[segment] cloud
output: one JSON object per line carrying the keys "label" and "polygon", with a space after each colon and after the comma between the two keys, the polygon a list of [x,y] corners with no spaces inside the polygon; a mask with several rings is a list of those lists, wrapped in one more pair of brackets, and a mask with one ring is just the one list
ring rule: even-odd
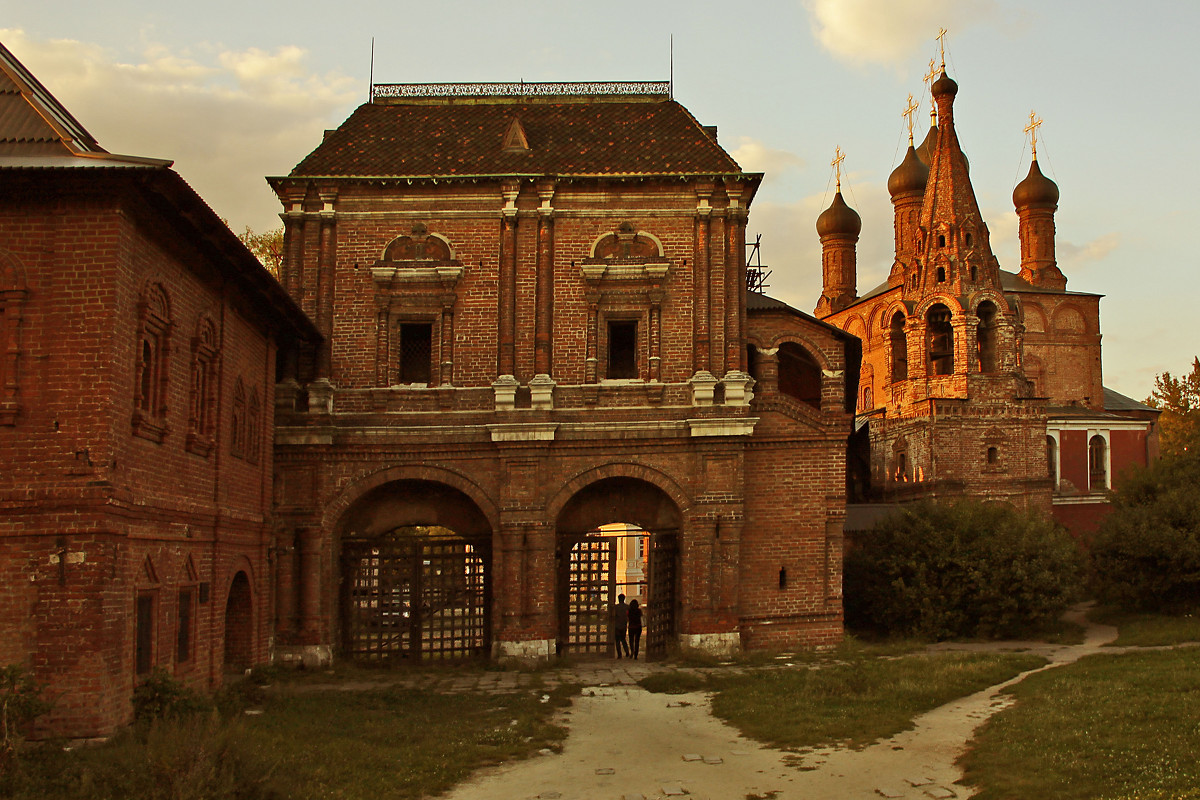
{"label": "cloud", "polygon": [[147,43],[132,64],[121,60],[101,46],[72,40],[37,40],[16,29],[0,29],[0,39],[110,152],[174,159],[176,171],[236,230],[248,225],[260,230],[277,226],[279,206],[263,177],[286,173],[321,141],[323,128],[340,122],[357,99],[360,82],[339,73],[316,75],[307,68],[305,50],[290,45],[271,52],[253,48],[241,52],[200,47],[206,56],[172,52],[161,44]]}
{"label": "cloud", "polygon": [[1056,243],[1056,251],[1057,259],[1061,265],[1069,267],[1082,267],[1091,262],[1102,260],[1117,249],[1120,245],[1120,233],[1113,232],[1102,236],[1080,245],[1059,239]]}
{"label": "cloud", "polygon": [[877,64],[897,69],[911,64],[914,56],[932,52],[933,38],[941,26],[955,32],[992,17],[996,10],[995,0],[805,0],[815,37],[819,43],[837,58],[853,64]]}
{"label": "cloud", "polygon": [[[762,240],[761,263],[771,271],[765,293],[810,313],[822,292],[821,245],[815,229],[816,219],[832,200],[832,188],[828,195],[812,195],[791,203],[754,201],[748,225],[748,241],[753,241],[756,232],[769,232]],[[863,227],[856,250],[858,294],[864,294],[886,279],[894,257],[894,236],[892,208],[885,185],[854,182],[852,174],[843,179],[843,193],[847,201],[862,217]]]}
{"label": "cloud", "polygon": [[798,155],[789,151],[770,148],[760,141],[749,136],[740,136],[737,147],[730,154],[746,172],[761,172],[777,176],[790,169],[797,169],[805,166],[805,161]]}

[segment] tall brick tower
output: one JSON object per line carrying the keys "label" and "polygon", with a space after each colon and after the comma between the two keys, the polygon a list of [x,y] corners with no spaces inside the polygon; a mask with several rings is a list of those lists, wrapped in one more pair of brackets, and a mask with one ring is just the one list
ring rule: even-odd
{"label": "tall brick tower", "polygon": [[[1058,187],[1041,173],[1036,156],[1036,119],[1026,129],[1033,137],[1033,159],[1028,176],[1014,189],[1013,199],[1020,223],[1021,256],[1020,273],[1004,272],[994,256],[959,142],[954,110],[958,86],[942,68],[927,75],[937,116],[920,148],[912,145],[911,116],[916,107],[909,98],[910,145],[887,182],[894,209],[895,257],[887,281],[842,307],[822,298],[816,315],[862,339],[864,349],[857,397],[860,419],[869,429],[868,475],[856,476],[871,499],[900,501],[922,497],[975,496],[1050,511],[1079,531],[1093,525],[1105,507],[1104,493],[1123,464],[1147,462],[1154,455],[1153,434],[1144,406],[1101,388],[1098,295],[1066,291],[1066,279],[1056,265],[1054,215],[1059,198]],[[817,226],[824,247],[827,241],[826,212]],[[838,295],[854,297],[855,287],[837,286]]]}

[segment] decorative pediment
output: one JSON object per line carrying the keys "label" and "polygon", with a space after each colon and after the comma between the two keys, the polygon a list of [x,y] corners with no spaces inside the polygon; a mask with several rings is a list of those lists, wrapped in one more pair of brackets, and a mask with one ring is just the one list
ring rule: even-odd
{"label": "decorative pediment", "polygon": [[413,225],[410,234],[397,237],[388,244],[381,258],[372,267],[372,276],[378,284],[389,284],[395,282],[455,282],[461,277],[463,270],[461,261],[456,258],[449,240],[440,234],[430,233],[423,223]]}
{"label": "decorative pediment", "polygon": [[599,237],[592,245],[591,256],[582,263],[581,268],[587,280],[614,279],[642,279],[661,280],[669,270],[669,261],[664,257],[662,244],[657,238],[645,231],[639,231],[629,222],[621,224],[616,231]]}

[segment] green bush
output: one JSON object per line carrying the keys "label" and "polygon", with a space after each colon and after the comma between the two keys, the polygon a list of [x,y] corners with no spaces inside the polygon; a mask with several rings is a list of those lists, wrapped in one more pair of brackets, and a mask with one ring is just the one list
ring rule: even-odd
{"label": "green bush", "polygon": [[0,668],[0,775],[10,767],[18,756],[28,725],[35,719],[50,710],[51,704],[42,697],[42,689],[23,668],[13,665]]}
{"label": "green bush", "polygon": [[1103,522],[1090,543],[1096,593],[1100,599],[1126,610],[1183,613],[1200,609],[1200,448],[1191,448],[1180,455],[1160,461],[1148,469],[1135,469],[1124,477],[1113,496],[1113,511]]}
{"label": "green bush", "polygon": [[995,638],[1018,636],[1055,621],[1079,593],[1083,560],[1081,550],[1062,527],[1041,515],[1021,513],[1007,505],[965,500],[952,503],[921,502],[907,506],[858,537],[846,556],[844,597],[848,626],[889,634],[941,639],[965,636]]}
{"label": "green bush", "polygon": [[134,716],[140,723],[158,719],[186,716],[199,711],[211,710],[213,705],[204,695],[185,686],[164,669],[156,667],[147,677],[135,687],[133,697]]}

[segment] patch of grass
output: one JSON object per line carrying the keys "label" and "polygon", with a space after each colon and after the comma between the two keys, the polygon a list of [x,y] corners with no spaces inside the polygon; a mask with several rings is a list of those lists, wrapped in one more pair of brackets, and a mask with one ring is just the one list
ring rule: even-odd
{"label": "patch of grass", "polygon": [[869,657],[885,657],[905,655],[924,649],[928,643],[924,640],[907,637],[883,636],[867,631],[857,631],[852,634],[847,634],[840,645],[829,653],[838,658]]}
{"label": "patch of grass", "polygon": [[1200,613],[1175,616],[1162,614],[1140,613],[1124,611],[1111,607],[1097,607],[1088,615],[1092,620],[1104,624],[1112,625],[1118,628],[1118,638],[1110,646],[1128,646],[1139,647],[1164,646],[1190,642],[1200,642]]}
{"label": "patch of grass", "polygon": [[958,762],[966,769],[964,782],[981,788],[976,800],[1047,797],[1065,800],[1088,798],[1124,798],[1133,799],[1200,797],[1200,764],[1196,759],[1200,741],[1200,650],[1188,649],[1089,656],[1072,665],[1032,675],[1010,689],[1018,703],[994,716],[978,731],[972,747]]}
{"label": "patch of grass", "polygon": [[241,800],[347,800],[368,797],[387,800],[427,797],[444,791],[480,767],[525,757],[542,748],[559,748],[566,731],[552,722],[553,712],[569,703],[575,687],[501,694],[449,694],[390,687],[366,691],[290,691],[285,688],[267,693],[263,715],[226,718],[211,713],[158,721],[126,730],[105,745],[69,753],[47,746],[32,753],[22,774],[0,779],[0,796],[26,800],[206,800],[214,797]]}
{"label": "patch of grass", "polygon": [[682,694],[706,690],[709,686],[707,675],[676,670],[651,673],[638,681],[638,685],[650,692],[670,694]]}
{"label": "patch of grass", "polygon": [[796,748],[843,744],[857,749],[910,728],[917,715],[1046,663],[1041,657],[1021,654],[939,653],[883,659],[867,658],[811,669],[761,671],[747,674],[709,677],[717,691],[712,702],[714,714],[739,728],[744,734],[777,747]]}

